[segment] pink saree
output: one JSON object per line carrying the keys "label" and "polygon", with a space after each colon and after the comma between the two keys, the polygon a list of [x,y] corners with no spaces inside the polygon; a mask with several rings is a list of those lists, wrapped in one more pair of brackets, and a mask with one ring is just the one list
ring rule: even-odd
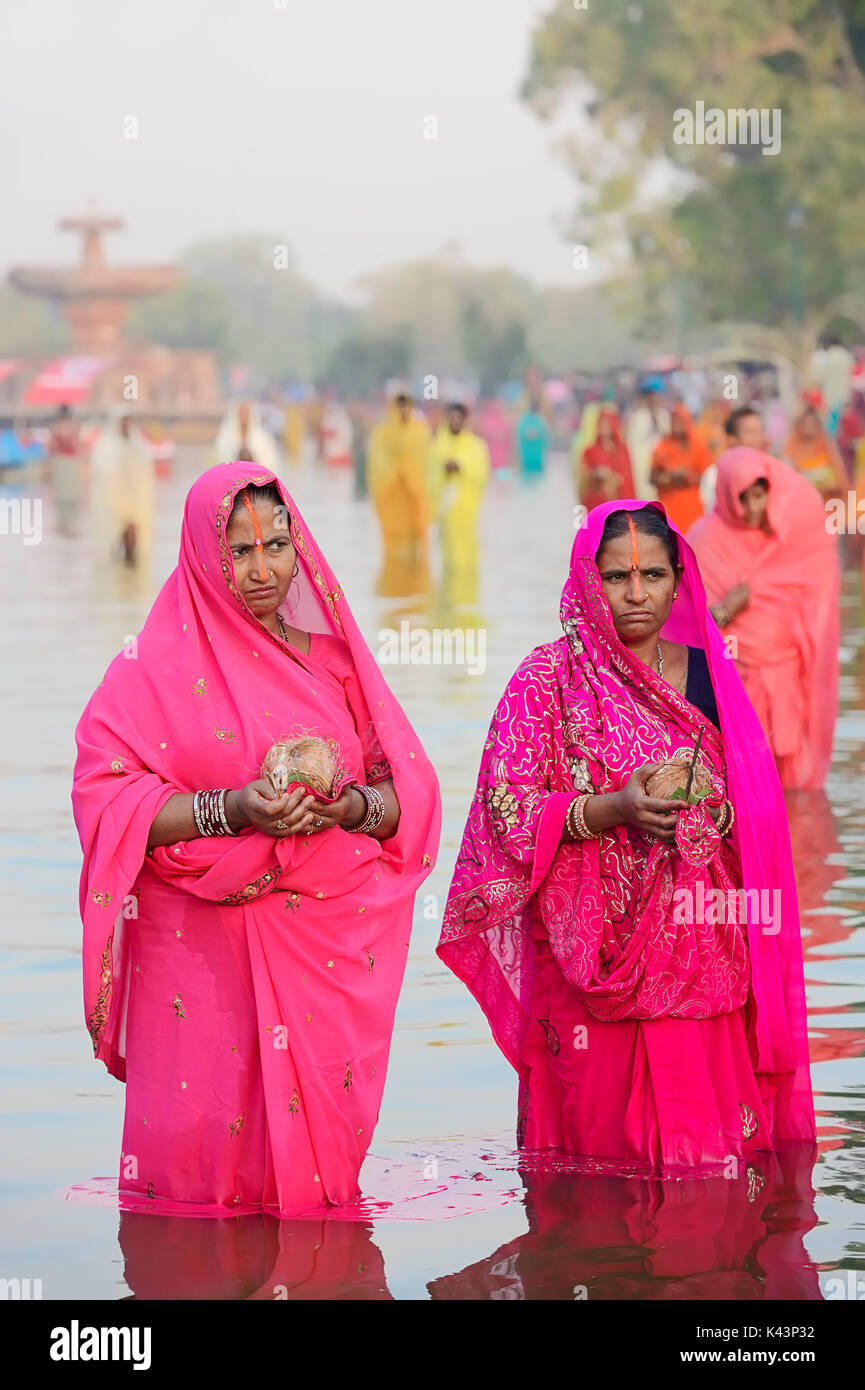
{"label": "pink saree", "polygon": [[[388,689],[329,567],[278,479],[254,464],[219,464],[196,480],[186,501],[178,566],[165,583],[135,644],[116,657],[78,723],[73,806],[84,855],[79,901],[84,925],[84,1009],[96,1056],[128,1087],[119,1188],[216,1212],[241,1204],[290,1211],[348,1201],[358,1193],[357,1179],[377,1118],[417,889],[429,872],[439,843],[440,807],[436,777],[405,715]],[[365,783],[392,776],[402,813],[397,833],[384,843],[340,828],[278,840],[252,829],[145,851],[151,821],[174,793],[250,782],[273,741],[305,732],[337,740],[346,777]],[[309,655],[284,647],[251,615],[236,589],[225,530],[235,495],[248,482],[277,484],[289,513],[299,571],[284,608],[285,620],[312,633]]]}
{"label": "pink saree", "polygon": [[[576,536],[560,609],[565,636],[532,652],[515,673],[493,717],[445,912],[438,953],[478,998],[498,1044],[520,1076],[517,1143],[528,1148],[555,1148],[663,1173],[727,1163],[785,1140],[814,1140],[797,901],[782,794],[770,751],[716,626],[710,621],[695,556],[679,533],[683,579],[663,636],[706,651],[721,722],[720,734],[701,712],[631,653],[617,638],[594,559],[608,514],[661,504],[619,500],[595,508]],[[577,791],[617,791],[638,766],[692,750],[702,729],[702,760],[719,796],[729,795],[737,816],[729,841],[720,839],[703,805],[680,814],[675,848],[620,825],[596,839],[560,844],[566,810]]]}

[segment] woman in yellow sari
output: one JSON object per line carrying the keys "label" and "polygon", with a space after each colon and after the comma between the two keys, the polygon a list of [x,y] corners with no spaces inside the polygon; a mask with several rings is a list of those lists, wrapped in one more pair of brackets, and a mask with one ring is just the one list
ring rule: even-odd
{"label": "woman in yellow sari", "polygon": [[[416,590],[420,574],[426,572],[429,523],[430,519],[429,458],[430,437],[427,423],[423,416],[414,410],[410,398],[402,393],[395,397],[387,416],[375,426],[370,435],[367,458],[367,475],[369,490],[381,524],[384,555],[384,567],[379,588],[384,593],[397,593],[405,589],[411,572],[419,576],[407,586]],[[401,575],[405,582],[400,586]]]}

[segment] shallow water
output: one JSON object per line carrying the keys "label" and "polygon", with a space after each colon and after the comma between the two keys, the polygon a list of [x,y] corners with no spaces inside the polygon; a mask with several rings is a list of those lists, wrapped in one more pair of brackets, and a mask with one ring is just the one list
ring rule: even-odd
{"label": "shallow water", "polygon": [[[430,1197],[421,1219],[281,1222],[255,1214],[212,1222],[118,1211],[112,1196],[122,1128],[123,1088],[93,1061],[82,1017],[77,896],[80,853],[69,801],[74,726],[84,704],[118,649],[140,626],[156,588],[175,562],[183,497],[191,479],[209,460],[188,451],[158,491],[154,584],[139,593],[134,578],[93,576],[84,518],[77,538],[56,535],[50,495],[45,495],[43,541],[27,547],[18,536],[0,535],[0,639],[3,651],[0,839],[3,1069],[2,1277],[41,1279],[44,1298],[459,1298],[804,1299],[851,1296],[858,1286],[837,1270],[865,1270],[863,1128],[865,1124],[865,637],[858,573],[845,577],[841,716],[827,795],[789,798],[802,912],[820,1153],[812,1174],[808,1155],[794,1152],[755,1166],[736,1183],[717,1178],[662,1183],[581,1171],[518,1172],[512,1150],[516,1083],[468,992],[434,956],[439,922],[492,708],[515,667],[532,646],[558,636],[558,601],[572,537],[572,498],[564,458],[553,458],[548,476],[532,488],[497,478],[484,506],[481,601],[462,618],[441,602],[377,598],[378,534],[370,503],[353,501],[349,477],[324,477],[309,464],[284,476],[334,568],[373,651],[381,630],[434,611],[441,627],[474,618],[486,631],[486,667],[480,674],[449,665],[390,665],[385,671],[439,772],[445,809],[440,859],[419,900],[381,1117],[362,1186],[381,1196],[389,1168],[422,1183],[456,1175],[475,1192],[466,1215],[454,1215]],[[24,481],[24,496],[44,495],[38,481]]]}

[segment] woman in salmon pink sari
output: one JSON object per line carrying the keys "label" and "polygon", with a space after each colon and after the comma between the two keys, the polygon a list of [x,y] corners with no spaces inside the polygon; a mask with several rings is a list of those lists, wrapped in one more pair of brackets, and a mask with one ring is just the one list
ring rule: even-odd
{"label": "woman in salmon pink sari", "polygon": [[695,552],[714,618],[723,629],[744,684],[774,754],[782,784],[786,789],[821,790],[829,770],[838,705],[840,622],[840,569],[836,537],[827,527],[827,512],[818,490],[792,467],[756,449],[740,447],[726,451],[719,459],[715,508],[689,531],[688,540]]}
{"label": "woman in salmon pink sari", "polygon": [[[186,501],[178,565],[157,597],[133,652],[123,651],[112,664],[79,721],[73,804],[84,856],[81,884],[86,1018],[96,1055],[127,1087],[120,1190],[212,1213],[251,1207],[290,1212],[350,1201],[377,1119],[416,892],[431,868],[438,841],[440,811],[436,778],[416,736],[386,685],[332,573],[288,494],[272,472],[239,463],[216,466],[197,479]],[[327,789],[300,770],[280,792],[261,776],[262,763],[274,742],[311,737],[330,760],[332,779]]]}
{"label": "woman in salmon pink sari", "polygon": [[[469,987],[488,1017],[495,1040],[519,1075],[518,1144],[530,1149],[556,1149],[657,1173],[737,1163],[754,1151],[814,1138],[798,913],[782,794],[770,751],[708,609],[693,552],[656,502],[629,501],[598,506],[576,536],[560,609],[565,636],[535,649],[514,674],[493,716],[445,913],[438,953]],[[709,795],[692,805],[647,793],[646,782],[666,760],[692,762],[699,741],[696,777]]]}

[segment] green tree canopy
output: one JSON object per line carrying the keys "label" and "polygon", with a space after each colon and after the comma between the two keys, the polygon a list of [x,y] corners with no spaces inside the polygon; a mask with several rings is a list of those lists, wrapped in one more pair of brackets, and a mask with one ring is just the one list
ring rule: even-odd
{"label": "green tree canopy", "polygon": [[[787,331],[802,355],[842,301],[859,300],[865,270],[863,150],[865,146],[865,3],[861,0],[607,0],[577,10],[571,0],[559,0],[536,29],[524,94],[544,118],[561,111],[568,96],[583,108],[579,131],[567,143],[567,153],[582,188],[573,230],[577,240],[627,248],[647,305],[656,307],[671,279],[688,279],[689,314],[708,322],[743,319]],[[780,153],[766,156],[753,144],[676,144],[676,111],[694,110],[700,100],[708,108],[781,111]]]}

